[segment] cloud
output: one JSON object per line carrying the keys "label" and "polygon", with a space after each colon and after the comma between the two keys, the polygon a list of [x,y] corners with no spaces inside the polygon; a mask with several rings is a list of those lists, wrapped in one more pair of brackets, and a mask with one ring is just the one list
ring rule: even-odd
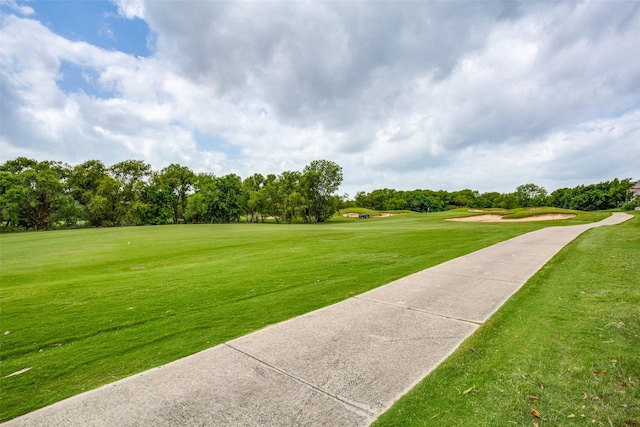
{"label": "cloud", "polygon": [[[61,38],[36,20],[8,14],[2,20],[2,158],[20,154],[75,162],[97,157],[110,164],[128,158],[142,158],[158,169],[176,161],[199,171],[248,174],[300,170],[313,159],[326,158],[343,165],[346,193],[388,187],[401,189],[430,188],[510,191],[518,185],[530,181],[553,188],[632,174],[640,154],[637,142],[640,105],[640,60],[636,55],[640,17],[640,5],[633,2],[510,3],[506,2],[165,2],[134,0],[113,0],[125,19],[144,19],[154,36],[153,51],[144,58]],[[62,84],[67,62],[92,77],[75,91]]]}
{"label": "cloud", "polygon": [[140,0],[108,0],[112,3],[117,6],[119,14],[129,19],[139,18],[142,19],[144,18],[144,14],[145,8],[144,1]]}
{"label": "cloud", "polygon": [[30,15],[34,14],[34,12],[33,8],[25,5],[21,5],[19,4],[14,0],[0,0],[0,6],[5,6],[14,11],[20,14],[25,15]]}

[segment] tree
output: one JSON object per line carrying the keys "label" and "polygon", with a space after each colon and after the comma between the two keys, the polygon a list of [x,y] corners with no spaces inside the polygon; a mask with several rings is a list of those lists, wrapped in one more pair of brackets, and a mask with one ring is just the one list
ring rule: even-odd
{"label": "tree", "polygon": [[268,174],[264,184],[260,191],[260,200],[262,205],[261,213],[276,220],[279,224],[282,214],[282,209],[283,201],[281,197],[278,179],[275,174]]}
{"label": "tree", "polygon": [[173,217],[174,224],[184,221],[188,198],[194,189],[193,185],[196,177],[194,173],[187,167],[176,164],[171,164],[160,171],[155,178],[157,185],[163,187],[174,196],[170,201]]}
{"label": "tree", "polygon": [[633,187],[634,183],[631,178],[619,180],[616,178],[609,183],[609,193],[611,204],[615,207],[619,207],[633,199],[630,196],[630,189]]}
{"label": "tree", "polygon": [[187,207],[185,213],[186,220],[193,223],[207,222],[207,200],[212,198],[207,196],[209,192],[215,191],[215,187],[214,183],[215,177],[213,174],[199,173],[194,180],[194,193],[188,196]]}
{"label": "tree", "polygon": [[560,188],[553,191],[550,195],[548,200],[550,206],[568,209],[570,209],[572,201],[573,195],[573,190],[569,188]]}
{"label": "tree", "polygon": [[57,209],[52,216],[54,223],[62,223],[67,226],[73,226],[86,217],[85,209],[83,205],[82,205],[70,195],[64,194],[61,198]]}
{"label": "tree", "polygon": [[37,161],[33,159],[29,159],[25,157],[18,157],[17,159],[11,160],[6,161],[1,167],[0,165],[0,170],[7,172],[13,175],[16,175],[27,170],[32,169],[36,169],[38,165]]}
{"label": "tree", "polygon": [[453,197],[452,204],[458,207],[470,207],[474,205],[475,199],[479,196],[478,192],[468,189],[462,189],[464,190],[457,191],[453,193]]}
{"label": "tree", "polygon": [[140,214],[140,222],[143,224],[157,225],[166,224],[170,221],[176,223],[174,215],[177,196],[176,196],[167,185],[162,185],[155,177],[142,191],[141,200],[143,208]]}
{"label": "tree", "polygon": [[87,217],[92,224],[99,227],[104,226],[114,226],[119,225],[124,214],[124,207],[121,203],[121,193],[119,183],[109,175],[105,175],[99,182],[95,193],[86,205]]}
{"label": "tree", "polygon": [[396,190],[385,188],[372,191],[369,195],[368,199],[369,205],[364,207],[377,210],[384,210],[388,209],[387,205],[389,200],[391,200],[396,195]]}
{"label": "tree", "polygon": [[12,225],[27,229],[46,230],[54,227],[58,211],[64,204],[69,203],[69,199],[64,193],[63,181],[68,174],[68,167],[58,162],[38,162],[31,159],[20,158],[6,162],[0,167],[1,181],[0,207],[2,205],[2,218],[6,226]]}
{"label": "tree", "polygon": [[309,222],[323,222],[331,217],[337,210],[333,195],[338,189],[343,179],[342,168],[335,162],[324,160],[315,160],[305,167],[301,179],[302,194],[306,201],[306,220]]}
{"label": "tree", "polygon": [[547,199],[547,191],[542,187],[536,185],[532,183],[521,185],[516,188],[516,195],[518,202],[521,207],[528,207],[545,206]]}
{"label": "tree", "polygon": [[563,188],[555,190],[549,198],[549,205],[556,207],[588,211],[595,210],[614,209],[622,206],[629,199],[629,190],[633,185],[630,178],[620,180],[616,179],[595,184],[586,185],[582,185],[572,188]]}
{"label": "tree", "polygon": [[235,222],[239,220],[242,213],[242,182],[239,176],[233,174],[229,174],[223,177],[217,178],[213,175],[205,174],[199,174],[196,180],[196,187],[197,191],[189,197],[187,205],[186,218],[192,222],[223,223]]}
{"label": "tree", "polygon": [[416,212],[435,212],[443,210],[444,208],[442,201],[428,191],[422,190],[416,190],[411,192],[411,196],[408,201],[406,208]]}
{"label": "tree", "polygon": [[300,180],[301,176],[300,172],[286,171],[279,175],[269,174],[264,181],[256,196],[253,200],[259,202],[256,204],[260,209],[261,214],[266,215],[275,219],[277,223],[284,222],[290,223],[296,217],[301,213],[301,206],[305,203],[300,193]]}
{"label": "tree", "polygon": [[100,181],[107,175],[108,171],[105,165],[100,160],[90,160],[75,166],[71,169],[67,183],[72,196],[76,200],[83,205],[88,204],[92,197],[96,194]]}
{"label": "tree", "polygon": [[300,172],[294,171],[284,171],[278,178],[279,193],[280,197],[279,198],[282,202],[281,209],[281,217],[284,222],[291,223],[294,218],[298,217],[301,213],[301,208],[304,202],[301,195],[300,182],[301,176]]}
{"label": "tree", "polygon": [[218,193],[217,204],[216,209],[215,222],[224,223],[236,222],[240,219],[242,212],[242,182],[240,176],[233,174],[229,174],[219,178],[215,182]]}
{"label": "tree", "polygon": [[[75,166],[71,169],[67,180],[67,184],[70,194],[78,205],[74,209],[83,218],[93,225],[103,225],[95,223],[95,218],[93,218],[87,207],[91,201],[97,194],[100,183],[108,173],[106,166],[100,160],[89,160]],[[69,211],[71,215],[73,210]]]}
{"label": "tree", "polygon": [[152,171],[151,166],[140,160],[126,160],[113,165],[109,170],[113,178],[118,183],[118,190],[116,194],[116,208],[119,220],[127,224],[142,224],[142,215],[147,206],[142,200],[142,194],[145,187],[148,183]]}
{"label": "tree", "polygon": [[265,179],[263,175],[257,173],[245,179],[242,184],[242,197],[243,201],[242,205],[244,208],[245,214],[248,222],[258,222],[258,215],[262,209],[262,199],[260,192],[265,183]]}

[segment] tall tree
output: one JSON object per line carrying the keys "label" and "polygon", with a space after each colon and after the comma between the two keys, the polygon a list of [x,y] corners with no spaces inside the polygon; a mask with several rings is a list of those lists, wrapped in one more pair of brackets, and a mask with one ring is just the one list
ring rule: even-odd
{"label": "tall tree", "polygon": [[265,183],[265,177],[258,173],[250,176],[243,181],[242,185],[243,205],[247,221],[248,222],[258,222],[258,215],[263,209],[262,197],[260,192]]}
{"label": "tall tree", "polygon": [[303,199],[301,193],[301,176],[300,172],[294,171],[285,171],[278,177],[279,191],[281,203],[281,216],[283,221],[287,223],[291,223],[293,219],[297,217],[301,214],[301,210],[303,203]]}
{"label": "tall tree", "polygon": [[113,226],[120,225],[125,213],[126,206],[121,203],[122,197],[119,182],[109,175],[105,175],[99,182],[95,193],[86,205],[87,217],[92,224],[99,227],[104,226]]}
{"label": "tall tree", "polygon": [[31,159],[19,158],[13,161],[9,161],[0,166],[2,194],[0,194],[0,206],[2,206],[2,218],[6,225],[13,225],[27,229],[47,230],[53,228],[57,219],[56,215],[62,206],[71,202],[70,196],[65,195],[63,182],[68,174],[68,168],[61,163],[48,161],[38,162]]}
{"label": "tall tree", "polygon": [[93,225],[103,225],[95,222],[96,218],[90,213],[87,207],[91,201],[97,194],[101,181],[108,175],[108,170],[104,164],[98,160],[89,160],[73,167],[70,171],[67,183],[68,188],[71,195],[80,206],[79,210],[83,218]]}
{"label": "tall tree", "polygon": [[175,196],[171,201],[173,216],[173,223],[177,223],[184,220],[187,205],[188,197],[193,191],[193,185],[196,177],[194,173],[187,167],[176,164],[171,164],[160,171],[156,178],[157,184],[166,188],[169,192]]}
{"label": "tall tree", "polygon": [[530,183],[521,185],[516,188],[516,196],[521,207],[528,207],[545,206],[547,203],[547,192],[545,188],[532,183]]}
{"label": "tall tree", "polygon": [[118,184],[117,202],[118,204],[117,209],[120,213],[119,217],[125,224],[138,224],[142,223],[142,216],[147,206],[142,199],[143,191],[151,176],[152,169],[150,165],[140,160],[127,160],[114,164],[109,170],[112,176]]}
{"label": "tall tree", "polygon": [[461,207],[469,207],[473,206],[477,197],[479,197],[479,193],[476,191],[468,189],[462,189],[464,190],[457,191],[453,193],[453,198],[452,202],[454,206]]}
{"label": "tall tree", "polygon": [[240,218],[242,213],[242,180],[237,174],[229,174],[216,179],[216,187],[218,191],[217,205],[216,222],[223,223],[237,222]]}
{"label": "tall tree", "polygon": [[154,178],[142,191],[141,200],[144,207],[140,216],[140,222],[143,224],[150,224],[155,225],[166,224],[170,221],[176,223],[174,215],[174,209],[177,197],[168,186],[160,184],[158,180]]}
{"label": "tall tree", "polygon": [[188,202],[186,216],[191,222],[224,223],[234,222],[239,220],[242,213],[242,182],[239,176],[231,174],[218,178],[209,174],[199,174],[196,180],[196,193],[190,196]]}
{"label": "tall tree", "polygon": [[306,218],[308,222],[323,222],[330,218],[337,210],[333,194],[338,190],[343,178],[342,169],[337,163],[326,160],[315,160],[305,167],[301,179],[302,194],[306,201]]}
{"label": "tall tree", "polygon": [[89,160],[73,167],[70,172],[68,180],[68,185],[72,195],[75,199],[83,205],[88,204],[92,197],[96,194],[99,184],[103,177],[107,175],[108,170],[104,164],[98,160]]}

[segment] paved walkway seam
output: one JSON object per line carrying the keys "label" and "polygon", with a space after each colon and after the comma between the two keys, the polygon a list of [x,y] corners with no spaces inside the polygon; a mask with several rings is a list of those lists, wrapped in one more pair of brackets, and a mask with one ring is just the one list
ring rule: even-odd
{"label": "paved walkway seam", "polygon": [[[452,273],[447,272],[443,273],[442,273],[432,269],[436,266],[429,269],[431,274],[433,274],[446,277],[450,276],[464,278],[475,278],[478,276],[474,275],[468,275]],[[516,280],[493,278],[492,276],[491,280],[497,282],[501,282],[513,284],[518,284],[521,282]]]}
{"label": "paved walkway seam", "polygon": [[224,343],[223,345],[270,368],[271,369],[296,381],[314,390],[323,394],[352,408],[366,416],[372,416],[376,415],[375,412],[359,406],[327,391],[298,377],[275,366],[236,347],[228,343]]}
{"label": "paved walkway seam", "polygon": [[469,323],[480,326],[483,322],[450,316],[441,313],[435,312],[413,307],[406,306],[401,304],[397,304],[386,301],[379,300],[358,296],[352,298],[356,299],[391,306],[399,308],[428,314],[439,317],[462,322]]}

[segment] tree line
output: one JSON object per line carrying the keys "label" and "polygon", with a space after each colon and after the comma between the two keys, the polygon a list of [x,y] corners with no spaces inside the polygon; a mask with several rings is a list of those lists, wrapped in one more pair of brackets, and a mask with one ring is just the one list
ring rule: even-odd
{"label": "tree line", "polygon": [[264,221],[266,217],[275,219],[278,223],[298,220],[310,223],[322,222],[333,216],[342,200],[335,194],[343,180],[342,169],[338,164],[325,160],[316,160],[307,165],[302,172],[292,171],[267,175],[255,174],[243,180],[236,173],[218,177],[210,173],[195,173],[185,166],[173,164],[155,172],[148,163],[138,160],[126,160],[108,167],[98,160],[92,160],[73,166],[57,161],[39,161],[21,157],[4,162],[0,167],[0,219],[3,229],[46,230],[62,225],[71,226],[82,224],[99,227],[110,226],[179,223],[227,223],[240,221],[242,217],[251,222]]}
{"label": "tree line", "polygon": [[378,210],[409,210],[419,212],[433,212],[465,207],[480,209],[508,209],[547,206],[586,211],[622,208],[627,209],[632,209],[640,204],[638,200],[630,190],[634,184],[630,178],[624,179],[615,179],[591,185],[582,185],[572,188],[560,188],[549,194],[545,188],[532,183],[519,185],[513,193],[486,192],[481,194],[477,191],[467,189],[451,192],[442,190],[438,191],[427,190],[398,191],[391,189],[379,189],[368,193],[358,192],[355,198],[355,204],[360,207]]}
{"label": "tree line", "polygon": [[633,185],[632,179],[616,179],[596,184],[558,189],[549,194],[546,189],[531,183],[518,186],[513,193],[483,192],[466,189],[454,192],[426,190],[399,191],[387,188],[357,193],[354,201],[336,194],[343,179],[342,168],[336,163],[325,160],[314,160],[301,171],[286,171],[279,174],[254,174],[244,179],[235,174],[219,176],[209,173],[195,173],[185,166],[174,163],[156,172],[142,160],[126,160],[108,167],[98,160],[90,160],[74,166],[56,161],[41,161],[20,157],[0,164],[0,222],[2,230],[45,230],[63,226],[83,225],[100,227],[130,225],[194,223],[264,222],[268,218],[280,223],[302,222],[315,223],[327,221],[338,209],[351,206],[379,210],[409,210],[417,212],[434,212],[463,207],[483,209],[490,208],[511,209],[521,207],[548,206],[588,211],[618,208],[632,209],[640,203],[630,191]]}

